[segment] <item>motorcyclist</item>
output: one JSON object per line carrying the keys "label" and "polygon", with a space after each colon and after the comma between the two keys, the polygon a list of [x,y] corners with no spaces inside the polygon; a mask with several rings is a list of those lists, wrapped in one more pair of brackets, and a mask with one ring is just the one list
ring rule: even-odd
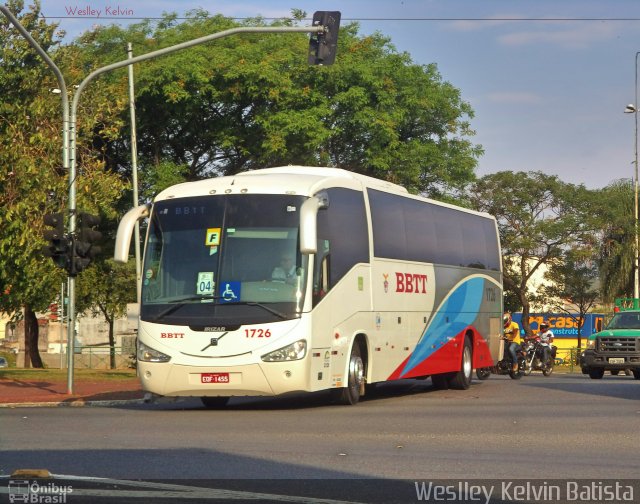
{"label": "motorcyclist", "polygon": [[542,344],[543,358],[543,366],[547,367],[550,365],[551,355],[552,350],[551,345],[554,339],[554,335],[550,328],[549,324],[543,321],[540,325],[540,330],[538,335]]}
{"label": "motorcyclist", "polygon": [[518,371],[517,351],[519,347],[520,337],[520,329],[518,324],[512,320],[511,314],[505,313],[503,317],[504,329],[504,336],[508,343],[507,350],[511,360],[512,366],[512,371]]}

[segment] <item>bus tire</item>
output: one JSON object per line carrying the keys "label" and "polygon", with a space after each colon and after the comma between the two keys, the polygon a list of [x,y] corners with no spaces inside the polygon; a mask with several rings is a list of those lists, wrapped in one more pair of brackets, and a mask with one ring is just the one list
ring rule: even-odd
{"label": "bus tire", "polygon": [[470,338],[465,337],[461,358],[460,370],[452,374],[449,380],[449,388],[460,390],[465,390],[469,388],[472,380],[472,347]]}
{"label": "bus tire", "polygon": [[432,383],[434,387],[438,390],[447,390],[449,387],[449,378],[448,374],[437,374],[431,376]]}
{"label": "bus tire", "polygon": [[345,387],[332,390],[333,400],[339,404],[348,405],[354,405],[358,403],[362,394],[362,390],[364,387],[364,364],[361,355],[360,347],[358,343],[354,343],[350,354],[347,379],[347,386]]}
{"label": "bus tire", "polygon": [[208,396],[204,396],[200,398],[203,405],[208,409],[217,409],[222,408],[226,406],[230,398],[226,397],[214,396],[216,397]]}

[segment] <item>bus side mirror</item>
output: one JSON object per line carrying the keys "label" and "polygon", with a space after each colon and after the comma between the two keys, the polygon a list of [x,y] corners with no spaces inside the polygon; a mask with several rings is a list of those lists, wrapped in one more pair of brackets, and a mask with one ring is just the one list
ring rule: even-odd
{"label": "bus side mirror", "polygon": [[317,251],[317,216],[318,210],[328,208],[329,204],[328,194],[321,192],[310,198],[302,204],[300,212],[300,252],[303,254],[315,254]]}
{"label": "bus side mirror", "polygon": [[141,205],[128,211],[121,220],[118,227],[114,253],[114,261],[121,263],[125,263],[128,261],[131,238],[135,224],[139,220],[149,216],[150,212],[150,205]]}

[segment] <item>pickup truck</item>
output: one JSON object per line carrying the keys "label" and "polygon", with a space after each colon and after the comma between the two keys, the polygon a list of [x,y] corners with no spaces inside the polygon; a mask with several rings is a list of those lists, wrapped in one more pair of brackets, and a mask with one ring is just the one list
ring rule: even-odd
{"label": "pickup truck", "polygon": [[580,363],[583,374],[587,374],[593,379],[601,379],[605,371],[609,371],[613,374],[617,374],[622,371],[631,370],[635,379],[640,379],[640,308],[616,312],[608,325],[601,331],[590,335],[587,340],[587,347],[580,357]]}

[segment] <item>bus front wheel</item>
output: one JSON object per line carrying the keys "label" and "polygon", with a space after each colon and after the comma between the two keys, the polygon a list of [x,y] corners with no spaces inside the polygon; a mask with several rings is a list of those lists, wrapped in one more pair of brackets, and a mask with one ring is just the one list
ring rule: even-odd
{"label": "bus front wheel", "polygon": [[361,396],[364,383],[364,364],[362,359],[359,345],[355,342],[351,351],[349,362],[347,381],[347,386],[342,388],[332,390],[333,397],[336,403],[347,405],[355,405],[359,400]]}

